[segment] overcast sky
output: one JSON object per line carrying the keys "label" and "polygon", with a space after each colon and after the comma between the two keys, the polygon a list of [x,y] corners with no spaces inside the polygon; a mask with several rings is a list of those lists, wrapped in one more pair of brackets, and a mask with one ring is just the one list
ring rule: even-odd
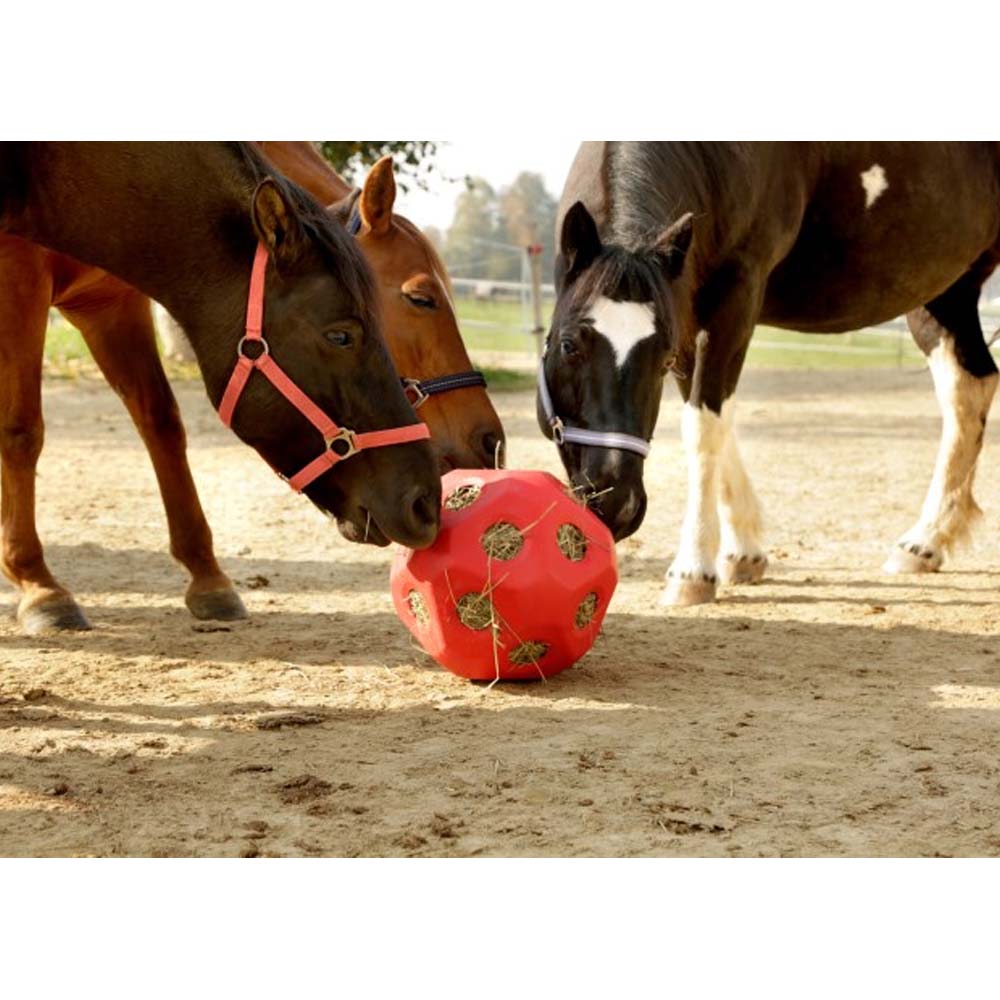
{"label": "overcast sky", "polygon": [[463,178],[467,175],[484,177],[496,190],[511,183],[520,172],[526,170],[543,174],[547,189],[558,199],[568,170],[579,144],[579,140],[553,140],[529,145],[515,139],[498,137],[492,139],[443,142],[439,144],[434,172],[430,176],[430,190],[422,191],[415,188],[400,196],[396,207],[399,212],[421,227],[432,225],[444,230],[450,225],[457,196],[463,189]]}

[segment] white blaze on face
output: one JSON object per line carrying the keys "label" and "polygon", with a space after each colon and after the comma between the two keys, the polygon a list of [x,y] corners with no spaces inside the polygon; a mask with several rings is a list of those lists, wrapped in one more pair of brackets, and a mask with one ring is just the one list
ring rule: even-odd
{"label": "white blaze on face", "polygon": [[606,338],[614,351],[617,367],[621,368],[631,350],[637,343],[654,335],[655,331],[654,311],[651,303],[615,301],[603,296],[596,299],[591,308],[589,319],[596,331]]}
{"label": "white blaze on face", "polygon": [[865,193],[866,202],[865,208],[869,210],[889,186],[884,168],[878,164],[873,164],[870,168],[860,174],[861,183]]}

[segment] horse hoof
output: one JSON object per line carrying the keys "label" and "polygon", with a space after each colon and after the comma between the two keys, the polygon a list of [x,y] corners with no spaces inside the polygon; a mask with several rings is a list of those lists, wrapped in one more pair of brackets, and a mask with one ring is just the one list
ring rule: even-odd
{"label": "horse hoof", "polygon": [[681,577],[668,576],[659,600],[660,606],[682,607],[715,602],[716,598],[716,591],[717,585],[714,578],[699,577],[698,579]]}
{"label": "horse hoof", "polygon": [[192,615],[200,620],[213,620],[232,621],[249,618],[248,613],[242,600],[234,589],[224,589],[194,592],[187,592],[185,602]]}
{"label": "horse hoof", "polygon": [[88,619],[72,597],[65,595],[57,595],[52,597],[42,599],[30,604],[22,604],[18,611],[17,619],[24,632],[30,636],[50,631],[84,631],[92,628]]}
{"label": "horse hoof", "polygon": [[721,570],[721,581],[726,585],[739,584],[751,584],[759,582],[763,577],[766,571],[768,563],[767,556],[762,553],[754,556],[748,555],[726,555]]}
{"label": "horse hoof", "polygon": [[916,574],[938,572],[943,561],[941,554],[914,544],[903,543],[894,548],[883,565],[883,572],[890,574]]}

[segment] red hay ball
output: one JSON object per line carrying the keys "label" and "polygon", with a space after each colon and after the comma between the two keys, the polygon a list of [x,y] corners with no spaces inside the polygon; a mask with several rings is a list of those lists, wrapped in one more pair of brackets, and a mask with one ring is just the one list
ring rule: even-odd
{"label": "red hay ball", "polygon": [[454,674],[474,680],[525,680],[554,675],[575,663],[594,643],[618,580],[613,538],[603,522],[570,495],[565,485],[541,471],[455,470],[443,477],[442,527],[434,546],[420,550],[400,549],[392,563],[391,588],[396,612],[425,651]]}

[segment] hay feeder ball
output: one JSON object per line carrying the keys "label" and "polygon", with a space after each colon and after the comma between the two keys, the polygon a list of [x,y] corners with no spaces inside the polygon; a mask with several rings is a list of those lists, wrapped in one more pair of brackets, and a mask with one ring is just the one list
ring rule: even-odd
{"label": "hay feeder ball", "polygon": [[425,651],[450,671],[473,680],[527,680],[550,676],[571,666],[592,647],[618,580],[614,544],[610,531],[554,477],[541,471],[455,470],[444,476],[441,531],[433,547],[421,550],[402,549],[396,555],[391,572],[391,589],[396,612]]}

